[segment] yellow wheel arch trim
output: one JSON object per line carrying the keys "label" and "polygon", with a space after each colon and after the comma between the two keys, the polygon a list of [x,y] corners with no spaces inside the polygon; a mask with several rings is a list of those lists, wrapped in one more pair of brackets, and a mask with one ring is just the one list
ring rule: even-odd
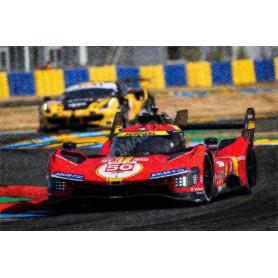
{"label": "yellow wheel arch trim", "polygon": [[238,176],[238,170],[239,166],[238,168],[238,162],[237,158],[233,156],[232,158],[231,156],[231,159],[233,163],[233,174],[237,176]]}

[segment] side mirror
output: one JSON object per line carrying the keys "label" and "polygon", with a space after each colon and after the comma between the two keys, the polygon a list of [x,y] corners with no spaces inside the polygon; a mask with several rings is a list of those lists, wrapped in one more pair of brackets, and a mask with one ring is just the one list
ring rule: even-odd
{"label": "side mirror", "polygon": [[188,110],[186,109],[182,110],[179,110],[176,115],[175,122],[174,122],[176,126],[182,127],[186,125],[188,120]]}
{"label": "side mirror", "polygon": [[209,137],[208,139],[207,137],[204,141],[205,145],[210,146],[214,145],[218,145],[218,139],[213,137]]}

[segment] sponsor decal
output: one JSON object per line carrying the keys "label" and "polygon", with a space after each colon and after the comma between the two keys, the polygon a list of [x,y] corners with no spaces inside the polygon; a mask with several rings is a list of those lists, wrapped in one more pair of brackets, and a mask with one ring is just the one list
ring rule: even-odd
{"label": "sponsor decal", "polygon": [[249,129],[255,129],[255,121],[250,121],[247,126],[247,129],[251,130]]}
{"label": "sponsor decal", "polygon": [[145,127],[141,127],[136,129],[138,131],[147,131],[147,128]]}
{"label": "sponsor decal", "polygon": [[151,179],[155,179],[165,177],[171,176],[179,174],[186,173],[186,168],[179,168],[177,169],[168,170],[164,171],[158,172],[151,174],[149,178]]}
{"label": "sponsor decal", "polygon": [[216,163],[220,168],[221,166],[221,168],[225,166],[224,162],[220,160],[219,159]]}
{"label": "sponsor decal", "polygon": [[239,161],[245,161],[246,160],[245,156],[238,156],[237,159]]}
{"label": "sponsor decal", "polygon": [[132,162],[145,162],[149,161],[149,158],[145,157],[135,157],[137,158],[131,157],[129,158],[127,157],[123,158],[115,158],[109,159],[105,158],[101,160],[101,163],[109,163],[116,162],[121,163],[122,161],[125,162],[129,161]]}
{"label": "sponsor decal", "polygon": [[193,187],[189,190],[191,190],[191,192],[203,192],[204,190],[204,188],[202,187]]}
{"label": "sponsor decal", "polygon": [[85,102],[80,102],[76,103],[69,103],[67,104],[69,108],[76,108],[85,106],[88,104]]}
{"label": "sponsor decal", "polygon": [[220,172],[219,170],[219,174],[218,172],[215,176],[216,185],[219,186],[223,185],[225,178],[225,173],[222,169]]}
{"label": "sponsor decal", "polygon": [[109,162],[100,166],[96,171],[96,172],[99,176],[103,178],[114,179],[121,179],[130,177],[135,175],[139,173],[143,170],[143,166],[139,163],[131,161],[132,162],[120,162],[122,163],[116,162]]}
{"label": "sponsor decal", "polygon": [[139,137],[156,136],[165,136],[169,135],[167,131],[155,131],[151,132],[119,132],[121,133],[117,134],[117,137],[138,137],[139,135]]}
{"label": "sponsor decal", "polygon": [[149,158],[143,157],[137,157],[139,158],[134,158],[133,161],[134,161],[141,162],[139,161],[144,162],[149,161]]}
{"label": "sponsor decal", "polygon": [[50,176],[53,177],[63,179],[75,181],[84,181],[84,176],[82,175],[68,173],[60,172],[55,172]]}

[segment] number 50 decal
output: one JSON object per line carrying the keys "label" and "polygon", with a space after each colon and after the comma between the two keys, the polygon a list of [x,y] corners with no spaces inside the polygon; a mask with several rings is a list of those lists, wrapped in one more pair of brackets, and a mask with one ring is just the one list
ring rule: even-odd
{"label": "number 50 decal", "polygon": [[126,163],[124,164],[108,164],[106,167],[105,172],[119,172],[132,171],[134,167],[134,164],[130,163]]}
{"label": "number 50 decal", "polygon": [[139,163],[122,163],[124,164],[116,163],[107,163],[109,164],[104,164],[99,167],[96,171],[96,174],[103,178],[127,178],[136,175],[142,171],[143,170],[143,166]]}

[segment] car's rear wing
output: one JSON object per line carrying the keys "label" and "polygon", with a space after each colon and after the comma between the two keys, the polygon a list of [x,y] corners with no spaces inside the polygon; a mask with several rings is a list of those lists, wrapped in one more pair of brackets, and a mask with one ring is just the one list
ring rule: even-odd
{"label": "car's rear wing", "polygon": [[[248,108],[245,117],[244,122],[240,123],[204,123],[188,124],[188,110],[182,110],[178,111],[174,122],[166,113],[158,114],[158,107],[152,107],[152,113],[146,113],[138,117],[138,121],[143,124],[154,122],[162,124],[173,124],[179,127],[184,131],[193,130],[219,130],[242,129],[242,136],[248,138],[253,145],[255,128],[256,124],[255,111],[253,108]],[[122,128],[126,127],[127,123],[121,112],[117,112],[114,119],[109,138],[110,141]]]}
{"label": "car's rear wing", "polygon": [[240,123],[203,123],[189,124],[187,123],[188,119],[188,111],[186,110],[182,110],[178,111],[177,116],[176,114],[175,124],[179,126],[181,129],[185,131],[190,130],[225,130],[238,129],[242,129],[242,136],[247,138],[249,139],[251,143],[253,143],[256,124],[255,110],[252,108],[248,108],[246,112],[244,121]]}
{"label": "car's rear wing", "polygon": [[256,122],[255,111],[253,108],[248,108],[246,112],[246,114],[244,122],[244,126],[242,130],[242,136],[248,138],[253,145],[254,138],[254,135],[256,126]]}

